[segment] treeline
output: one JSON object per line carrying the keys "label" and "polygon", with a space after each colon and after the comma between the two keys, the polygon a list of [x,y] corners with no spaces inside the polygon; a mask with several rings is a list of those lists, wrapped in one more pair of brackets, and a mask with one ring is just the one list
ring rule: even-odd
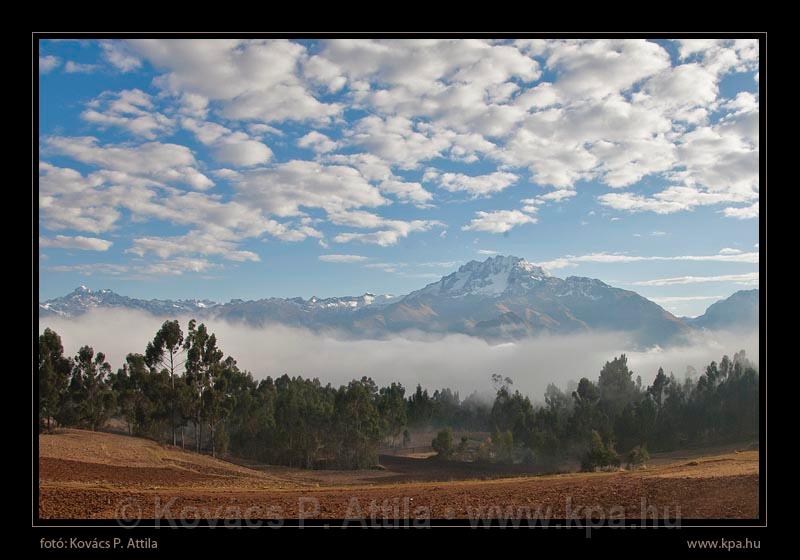
{"label": "treeline", "polygon": [[367,376],[337,388],[314,379],[284,376],[256,381],[250,373],[239,369],[233,357],[224,358],[214,334],[209,333],[205,325],[190,321],[186,335],[177,320],[165,322],[143,352],[128,354],[122,367],[114,373],[102,353],[84,345],[74,358],[65,357],[60,337],[48,328],[39,338],[39,429],[49,430],[55,425],[99,430],[113,417],[123,420],[129,433],[216,455],[224,452],[269,463],[312,468],[324,467],[365,468],[377,464],[377,449],[381,444],[398,445],[409,441],[409,429],[423,425],[440,426],[453,424],[483,428],[489,413],[488,403],[481,408],[474,397],[461,402],[458,394],[446,389],[430,394],[420,388],[408,399],[401,384],[379,387]]}
{"label": "treeline", "polygon": [[491,413],[492,439],[505,442],[506,455],[515,453],[525,459],[558,464],[569,458],[580,457],[584,470],[620,464],[623,460],[633,465],[645,461],[650,451],[664,451],[690,446],[759,439],[759,377],[757,369],[741,350],[731,359],[725,355],[719,363],[713,362],[695,379],[688,374],[681,382],[671,373],[668,377],[660,367],[651,385],[644,387],[640,376],[634,379],[624,354],[604,365],[596,382],[583,377],[570,395],[551,384],[547,387],[544,406],[534,407],[528,397],[510,390],[511,380],[505,379],[500,385]]}
{"label": "treeline", "polygon": [[[639,377],[635,382],[624,355],[605,364],[596,383],[584,377],[570,393],[551,385],[547,388],[544,405],[534,406],[528,397],[511,390],[513,381],[494,374],[496,394],[493,403],[474,394],[462,400],[458,393],[445,388],[431,393],[419,386],[409,395],[400,383],[379,387],[367,376],[337,388],[314,379],[284,376],[256,381],[250,373],[239,369],[233,357],[224,357],[215,337],[204,325],[191,320],[185,334],[178,321],[166,321],[142,353],[131,353],[115,373],[102,354],[84,345],[73,358],[65,357],[59,335],[47,328],[39,338],[39,429],[48,431],[55,425],[100,429],[112,418],[123,420],[129,433],[213,454],[226,453],[263,462],[309,468],[363,468],[375,465],[380,445],[406,445],[415,429],[441,428],[490,432],[471,459],[504,462],[528,461],[556,465],[569,458],[582,457],[585,469],[614,464],[623,452],[635,460],[646,456],[646,449],[661,450],[758,436],[758,372],[742,352],[709,365],[701,376],[680,381],[660,370],[651,385],[644,387]],[[437,451],[444,457],[451,455],[452,435],[446,432],[437,443]],[[468,443],[463,439],[458,449],[465,450]]]}

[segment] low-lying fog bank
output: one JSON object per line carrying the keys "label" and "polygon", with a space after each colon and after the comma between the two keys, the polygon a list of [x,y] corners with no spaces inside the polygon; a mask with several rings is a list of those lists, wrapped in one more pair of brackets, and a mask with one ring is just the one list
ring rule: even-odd
{"label": "low-lying fog bank", "polygon": [[[539,401],[547,384],[553,382],[563,388],[568,382],[585,376],[595,381],[604,362],[624,352],[635,375],[641,375],[644,384],[650,384],[660,366],[682,379],[688,365],[699,372],[711,361],[744,348],[752,360],[757,361],[759,349],[758,333],[741,334],[724,332],[702,333],[689,345],[632,352],[623,334],[604,333],[541,337],[519,342],[491,345],[483,340],[463,335],[431,336],[416,332],[384,340],[350,340],[283,326],[256,328],[214,320],[204,322],[216,334],[222,351],[235,358],[241,368],[251,371],[256,378],[283,374],[319,377],[322,382],[338,385],[363,376],[372,377],[380,386],[399,380],[411,392],[418,382],[430,390],[447,387],[460,391],[462,398],[475,390],[482,393],[491,391],[490,377],[494,372],[512,378],[516,388]],[[60,335],[67,355],[73,356],[81,345],[87,345],[105,353],[114,370],[121,366],[127,353],[142,352],[165,319],[139,312],[102,309],[93,311],[78,318],[44,318],[39,320],[40,333],[48,326]],[[181,318],[181,327],[186,333],[188,318]]]}

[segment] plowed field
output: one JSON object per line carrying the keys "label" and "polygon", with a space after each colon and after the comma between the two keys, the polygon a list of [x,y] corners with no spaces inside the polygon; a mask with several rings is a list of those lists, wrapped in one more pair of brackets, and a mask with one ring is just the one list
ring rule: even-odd
{"label": "plowed field", "polygon": [[[497,518],[650,518],[654,516],[687,519],[712,518],[754,518],[758,516],[758,453],[750,450],[689,458],[678,455],[670,462],[654,461],[655,466],[631,472],[581,473],[536,476],[529,474],[483,480],[487,475],[475,470],[471,480],[431,480],[448,478],[448,465],[435,460],[415,459],[387,463],[385,471],[307,471],[278,467],[245,467],[133,437],[73,430],[39,436],[39,513],[42,518],[64,519],[167,518],[177,519],[262,518],[400,519]],[[468,478],[472,474],[462,465],[453,465],[451,479]],[[421,461],[416,477],[413,461]]]}

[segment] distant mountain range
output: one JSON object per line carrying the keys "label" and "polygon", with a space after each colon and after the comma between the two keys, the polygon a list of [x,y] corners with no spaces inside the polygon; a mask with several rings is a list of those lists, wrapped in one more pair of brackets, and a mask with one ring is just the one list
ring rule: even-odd
{"label": "distant mountain range", "polygon": [[81,286],[68,295],[39,303],[39,316],[76,317],[94,308],[117,308],[141,310],[158,316],[173,317],[190,315],[199,319],[214,318],[258,326],[274,323],[320,330],[345,331],[355,336],[378,338],[400,331],[415,330],[432,333],[463,333],[494,341],[515,340],[543,333],[562,334],[593,331],[620,331],[628,333],[635,342],[644,345],[665,345],[687,337],[696,329],[755,329],[758,325],[758,290],[741,291],[710,306],[705,314],[696,318],[679,318],[635,292],[612,287],[596,279],[571,276],[561,280],[519,257],[497,256],[481,262],[472,261],[436,282],[402,297],[369,295],[327,298],[271,298],[247,301],[236,299],[224,304],[206,300],[145,300],[125,297],[108,290],[95,291]]}

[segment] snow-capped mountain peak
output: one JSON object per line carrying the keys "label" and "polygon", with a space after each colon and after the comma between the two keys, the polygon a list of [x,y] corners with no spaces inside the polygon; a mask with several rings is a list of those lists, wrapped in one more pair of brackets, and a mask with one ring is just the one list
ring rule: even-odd
{"label": "snow-capped mountain peak", "polygon": [[306,301],[301,298],[298,300],[301,305],[305,305],[311,308],[334,310],[339,309],[356,309],[371,305],[376,301],[376,296],[370,293],[366,293],[360,296],[351,296],[324,298],[320,298],[313,296]]}
{"label": "snow-capped mountain peak", "polygon": [[551,276],[545,270],[519,257],[498,255],[488,258],[484,261],[471,261],[460,267],[456,272],[444,277],[440,281],[427,286],[414,294],[435,295],[454,297],[462,297],[470,295],[495,297],[511,292],[525,291]]}
{"label": "snow-capped mountain peak", "polygon": [[723,328],[730,330],[733,323],[741,323],[747,328],[757,327],[758,292],[740,292],[728,299],[711,306],[705,316],[693,320],[677,318],[656,304],[634,292],[612,287],[597,279],[573,276],[562,279],[552,276],[540,267],[518,257],[496,256],[481,262],[471,261],[438,281],[405,296],[377,295],[368,292],[358,296],[318,298],[270,298],[246,301],[237,298],[224,304],[206,300],[142,300],[119,295],[109,290],[91,290],[83,285],[65,296],[39,303],[39,318],[56,316],[74,317],[98,308],[132,309],[167,318],[192,316],[199,320],[218,319],[258,326],[274,324],[314,329],[346,332],[354,336],[383,337],[389,333],[409,330],[436,333],[462,333],[497,341],[518,339],[543,333],[564,334],[597,330],[628,333],[644,346],[685,340],[694,328]]}
{"label": "snow-capped mountain peak", "polygon": [[71,317],[80,315],[94,308],[117,308],[136,309],[158,315],[168,316],[177,313],[193,313],[218,306],[216,302],[209,300],[143,300],[120,295],[108,289],[93,290],[82,284],[67,295],[49,300],[39,305],[40,315],[57,315]]}
{"label": "snow-capped mountain peak", "polygon": [[160,316],[169,316],[177,314],[191,314],[200,317],[208,316],[223,311],[228,307],[239,307],[251,304],[262,308],[271,304],[278,305],[288,305],[304,313],[353,311],[368,307],[378,307],[389,304],[399,299],[391,295],[377,295],[366,293],[360,296],[352,296],[321,298],[313,296],[307,300],[299,297],[284,300],[279,298],[270,298],[253,302],[246,302],[240,299],[231,300],[228,304],[222,304],[209,300],[192,299],[170,300],[145,300],[122,296],[108,289],[92,290],[85,286],[80,286],[67,295],[40,303],[39,312],[41,316],[58,315],[68,317],[77,316],[98,307],[136,309]]}
{"label": "snow-capped mountain peak", "polygon": [[566,278],[562,284],[561,283],[554,294],[558,297],[565,297],[570,296],[587,298],[593,300],[598,300],[603,298],[610,286],[597,279],[583,277],[571,276]]}

